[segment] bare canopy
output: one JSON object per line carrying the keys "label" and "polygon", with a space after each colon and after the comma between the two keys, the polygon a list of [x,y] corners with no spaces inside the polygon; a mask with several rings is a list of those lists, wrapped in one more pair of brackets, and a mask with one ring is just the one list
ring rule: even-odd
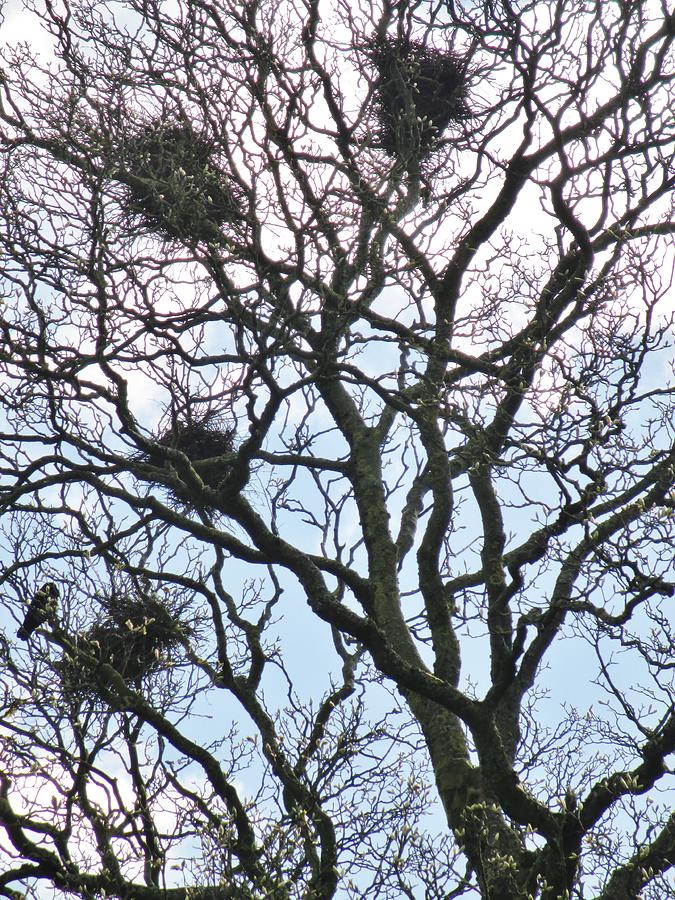
{"label": "bare canopy", "polygon": [[[517,0],[374,3],[357,0],[120,0],[27,0],[26,9],[10,8],[0,63],[0,572],[0,896],[217,900],[224,898],[423,898],[662,900],[675,890],[674,685],[675,399],[672,367],[675,11],[665,0]],[[60,600],[24,643],[15,636],[39,584]]]}

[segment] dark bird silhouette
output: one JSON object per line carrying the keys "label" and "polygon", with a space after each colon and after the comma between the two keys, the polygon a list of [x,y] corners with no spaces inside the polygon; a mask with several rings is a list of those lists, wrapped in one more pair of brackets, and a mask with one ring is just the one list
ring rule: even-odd
{"label": "dark bird silhouette", "polygon": [[59,591],[55,583],[49,582],[43,585],[35,594],[30,604],[23,623],[16,634],[18,638],[25,640],[55,612],[59,595]]}

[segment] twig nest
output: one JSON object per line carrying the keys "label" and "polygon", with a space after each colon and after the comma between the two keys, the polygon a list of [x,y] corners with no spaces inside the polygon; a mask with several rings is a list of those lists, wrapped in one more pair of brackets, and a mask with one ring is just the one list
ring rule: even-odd
{"label": "twig nest", "polygon": [[123,180],[127,188],[126,207],[131,215],[141,219],[148,228],[172,239],[214,241],[219,239],[221,227],[226,223],[234,224],[243,222],[244,197],[241,191],[219,168],[214,160],[215,148],[205,137],[185,124],[174,124],[160,121],[151,125],[128,140],[122,152]]}
{"label": "twig nest", "polygon": [[468,70],[466,60],[454,51],[442,51],[412,40],[388,38],[373,40],[370,45],[370,57],[378,73],[375,85],[376,99],[376,116],[378,120],[380,145],[388,154],[403,160],[422,157],[432,151],[441,135],[451,123],[460,121],[472,116],[467,102],[468,90]]}
{"label": "twig nest", "polygon": [[[230,466],[228,458],[232,455],[236,431],[234,427],[226,428],[220,427],[212,414],[208,414],[201,419],[197,420],[174,421],[171,426],[158,437],[156,442],[161,446],[180,451],[188,458],[203,480],[209,487],[216,488],[228,473]],[[150,452],[148,461],[157,464],[166,460],[157,452]]]}
{"label": "twig nest", "polygon": [[89,658],[94,657],[98,663],[110,665],[129,682],[137,683],[150,674],[171,667],[173,653],[194,633],[194,629],[183,620],[180,608],[173,608],[153,596],[137,596],[121,595],[104,602],[105,619],[79,635],[79,642],[89,659],[82,655],[61,662],[62,677],[73,692],[96,693],[96,676]]}

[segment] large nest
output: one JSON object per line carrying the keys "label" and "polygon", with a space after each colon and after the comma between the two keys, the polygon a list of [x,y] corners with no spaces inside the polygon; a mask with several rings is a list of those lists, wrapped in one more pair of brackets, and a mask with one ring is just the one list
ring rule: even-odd
{"label": "large nest", "polygon": [[[220,427],[214,414],[207,414],[197,421],[190,418],[181,421],[176,419],[156,440],[157,445],[182,452],[188,459],[205,483],[214,490],[226,476],[230,468],[236,431],[234,427]],[[170,462],[167,456],[160,451],[152,450],[144,458],[154,465],[163,465]]]}
{"label": "large nest", "polygon": [[206,138],[187,125],[158,121],[129,139],[123,150],[124,181],[127,189],[126,206],[131,215],[139,218],[148,228],[172,239],[218,241],[223,223],[242,223],[243,194],[225,175],[214,161],[214,147]]}
{"label": "large nest", "polygon": [[108,664],[118,671],[127,682],[136,685],[152,673],[172,668],[176,651],[195,631],[182,617],[180,608],[173,608],[153,596],[121,595],[105,600],[105,618],[78,636],[78,643],[84,652],[74,658],[64,657],[60,665],[63,681],[72,693],[96,693],[96,672],[90,658],[95,658],[97,664]]}
{"label": "large nest", "polygon": [[468,72],[466,61],[456,52],[442,51],[412,40],[388,38],[373,40],[370,45],[370,57],[378,73],[375,85],[376,97],[376,115],[378,120],[380,146],[390,155],[404,160],[423,157],[434,149],[441,135],[451,123],[461,121],[471,116],[467,101],[468,91]]}

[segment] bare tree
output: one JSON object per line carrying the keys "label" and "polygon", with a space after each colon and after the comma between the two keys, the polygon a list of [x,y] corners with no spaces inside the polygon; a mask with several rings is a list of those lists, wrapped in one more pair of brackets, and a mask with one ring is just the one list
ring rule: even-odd
{"label": "bare tree", "polygon": [[[675,13],[665,0],[528,0],[415,2],[143,0],[30,2],[18,18],[30,40],[6,40],[0,76],[1,481],[4,636],[0,637],[0,897],[227,898],[661,898],[672,895],[675,836],[671,771],[675,742],[674,636],[675,443],[672,362]],[[31,626],[15,637],[33,598]]]}

